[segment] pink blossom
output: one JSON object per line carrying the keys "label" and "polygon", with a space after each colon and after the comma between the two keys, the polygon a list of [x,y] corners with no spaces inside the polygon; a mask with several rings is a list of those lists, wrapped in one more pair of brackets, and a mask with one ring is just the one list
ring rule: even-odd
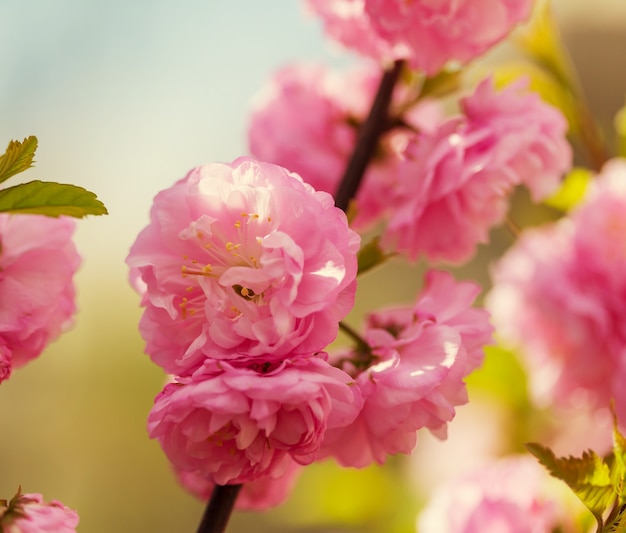
{"label": "pink blossom", "polygon": [[73,277],[80,263],[80,258],[71,239],[75,226],[74,221],[68,218],[53,218],[37,215],[18,215],[0,214],[0,382],[9,377],[12,367],[20,367],[38,356],[48,343],[70,326],[75,309]]}
{"label": "pink blossom", "polygon": [[[345,72],[333,71],[321,65],[292,65],[278,71],[256,100],[250,119],[249,136],[250,151],[256,158],[286,167],[297,173],[315,189],[334,194],[354,149],[359,126],[365,120],[373,101],[381,74],[379,67],[369,63]],[[398,161],[396,153],[409,131],[395,129],[382,136],[376,154],[365,175],[357,196],[357,216],[353,222],[353,227],[362,228],[377,222],[388,207],[388,193],[394,182]],[[421,130],[432,129],[439,120],[440,108],[433,102],[425,101],[405,109],[407,101],[416,97],[408,94],[407,88],[400,85],[394,95],[391,115],[404,110],[404,121]]]}
{"label": "pink blossom", "polygon": [[568,517],[567,502],[554,500],[555,495],[563,496],[552,489],[548,475],[534,458],[527,456],[512,456],[494,462],[474,471],[462,475],[439,487],[418,519],[419,532],[426,533],[541,533],[557,530],[571,532],[575,531],[572,522]]}
{"label": "pink blossom", "polygon": [[538,99],[535,94],[522,92],[522,85],[514,84],[496,93],[489,78],[479,84],[474,94],[461,101],[465,115],[451,118],[439,126],[436,132],[423,132],[408,141],[403,153],[404,161],[397,173],[397,183],[388,201],[393,207],[383,241],[386,247],[401,251],[413,259],[422,254],[432,261],[441,260],[456,263],[467,261],[474,254],[477,244],[487,242],[491,228],[504,220],[508,206],[508,195],[516,185],[527,184],[537,201],[555,190],[563,174],[571,165],[571,151],[565,137],[567,125],[560,113]]}
{"label": "pink blossom", "polygon": [[626,401],[623,384],[626,377],[626,327],[623,318],[626,313],[626,248],[623,243],[626,232],[626,160],[613,160],[607,164],[594,182],[584,202],[568,217],[555,224],[524,232],[518,241],[495,266],[493,273],[494,287],[488,296],[487,302],[503,340],[519,347],[529,367],[531,383],[539,401],[557,401],[562,404],[579,405],[582,399],[600,407],[607,407],[610,399],[615,398],[619,420],[626,420]]}
{"label": "pink blossom", "polygon": [[[264,511],[282,504],[289,496],[301,470],[302,466],[291,459],[284,473],[277,477],[265,476],[244,484],[236,500],[235,508],[241,510]],[[208,501],[215,486],[211,478],[197,472],[185,471],[178,471],[177,475],[180,482],[187,490],[203,501]]]}
{"label": "pink blossom", "polygon": [[249,482],[265,476],[278,477],[287,471],[292,459],[301,464],[312,462],[327,429],[344,426],[352,421],[360,408],[358,390],[350,386],[351,377],[318,357],[306,359],[286,360],[272,367],[265,365],[258,368],[239,368],[226,362],[210,363],[191,377],[167,385],[156,399],[148,421],[149,436],[158,440],[176,470],[191,472],[220,485]]}
{"label": "pink blossom", "polygon": [[[372,353],[363,352],[363,348],[338,354],[334,358],[353,374],[364,400],[363,408],[355,422],[348,426],[329,432],[322,454],[332,455],[344,466],[364,467],[374,461],[382,464],[388,454],[412,452],[417,440],[416,431],[424,426],[441,437],[445,437],[447,424],[455,416],[455,407],[467,402],[464,378],[481,364],[484,345],[490,342],[492,331],[486,311],[470,308],[480,288],[470,282],[456,283],[450,274],[431,270],[426,277],[425,287],[412,307],[405,307],[372,313],[368,316],[364,337]],[[359,369],[364,357],[373,359],[373,363],[364,370]]]}
{"label": "pink blossom", "polygon": [[0,532],[5,533],[75,533],[79,520],[78,514],[55,499],[46,504],[40,494],[22,494],[18,493],[7,505],[7,501],[0,501]]}
{"label": "pink blossom", "polygon": [[309,4],[314,11],[323,18],[327,33],[342,44],[362,54],[383,61],[402,58],[407,60],[412,68],[424,71],[428,75],[436,74],[449,62],[466,63],[482,54],[509,34],[514,27],[529,16],[532,5],[532,0],[465,0],[460,2],[451,0],[417,0],[409,2],[405,0],[309,0]]}
{"label": "pink blossom", "polygon": [[241,157],[230,164],[215,163],[193,169],[187,176],[155,197],[150,223],[139,235],[127,259],[136,286],[143,295],[142,304],[146,307],[140,326],[148,354],[167,371],[178,375],[191,372],[207,358],[277,361],[287,355],[308,354],[324,349],[336,337],[339,321],[352,307],[356,284],[356,255],[360,240],[357,234],[348,228],[346,217],[335,205],[330,194],[315,191],[297,176],[280,167]]}

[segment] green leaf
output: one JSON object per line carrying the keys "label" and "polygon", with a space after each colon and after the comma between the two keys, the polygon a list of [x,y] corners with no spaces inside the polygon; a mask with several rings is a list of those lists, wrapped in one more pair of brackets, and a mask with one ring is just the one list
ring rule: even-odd
{"label": "green leaf", "polygon": [[526,448],[547,468],[551,475],[565,482],[592,513],[598,522],[600,532],[603,525],[603,515],[615,499],[615,491],[612,482],[610,468],[601,457],[591,450],[584,452],[581,458],[567,457],[557,458],[552,451],[548,448],[536,443],[527,443]]}
{"label": "green leaf", "polygon": [[424,81],[419,96],[421,98],[440,98],[448,95],[458,90],[461,86],[461,82],[462,70],[444,70],[434,76],[427,78]]}
{"label": "green leaf", "polygon": [[626,105],[620,109],[616,115],[614,121],[614,127],[617,134],[618,140],[618,155],[622,157],[626,157]]}
{"label": "green leaf", "polygon": [[610,515],[607,519],[606,523],[602,529],[600,533],[624,533],[626,530],[626,505],[624,505],[615,507],[615,512]]}
{"label": "green leaf", "polygon": [[56,217],[63,215],[80,218],[89,215],[100,215],[107,214],[107,209],[95,194],[81,187],[73,185],[50,182],[43,182],[37,180],[0,190],[0,212],[6,212],[24,214],[39,214]]}
{"label": "green leaf", "polygon": [[14,175],[24,171],[31,167],[33,163],[38,141],[35,136],[30,136],[22,142],[13,140],[9,142],[8,146],[4,154],[0,158],[0,184]]}
{"label": "green leaf", "polygon": [[551,197],[543,202],[549,206],[565,212],[569,211],[581,202],[584,197],[589,184],[592,180],[593,174],[590,170],[579,167],[575,167],[566,175],[558,191]]}
{"label": "green leaf", "polygon": [[357,258],[358,262],[358,276],[386,261],[392,254],[385,254],[379,245],[380,237],[376,237],[370,241],[359,250]]}
{"label": "green leaf", "polygon": [[621,505],[626,504],[626,495],[625,491],[626,477],[626,439],[619,430],[617,416],[614,410],[614,406],[612,403],[611,408],[613,416],[613,452],[612,456],[613,462],[611,470],[611,476],[613,480],[613,485],[618,497],[618,503]]}

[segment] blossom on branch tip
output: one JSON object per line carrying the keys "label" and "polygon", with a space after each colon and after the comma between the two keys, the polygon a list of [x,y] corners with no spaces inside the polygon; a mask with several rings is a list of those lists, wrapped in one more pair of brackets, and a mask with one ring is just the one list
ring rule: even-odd
{"label": "blossom on branch tip", "polygon": [[434,2],[427,0],[416,0],[409,2],[405,0],[308,0],[308,4],[324,21],[327,33],[345,46],[362,54],[384,62],[405,58],[412,68],[433,76],[449,63],[467,63],[485,52],[508,35],[514,27],[529,16],[533,0],[446,0]]}
{"label": "blossom on branch tip", "polygon": [[385,246],[403,253],[413,260],[423,254],[430,260],[461,263],[471,258],[478,244],[488,242],[489,231],[504,220],[508,207],[508,197],[515,186],[525,184],[535,200],[544,199],[555,191],[563,175],[571,165],[572,152],[566,138],[567,124],[560,112],[540,100],[536,94],[524,91],[523,82],[515,83],[496,93],[491,79],[487,78],[480,83],[474,93],[462,100],[463,115],[448,119],[433,132],[422,132],[409,139],[402,154],[404,161],[398,167],[396,184],[388,201],[393,206],[383,240]]}
{"label": "blossom on branch tip", "polygon": [[309,354],[322,350],[336,337],[339,322],[352,307],[356,288],[357,254],[361,238],[348,227],[346,215],[334,206],[333,198],[325,192],[317,192],[294,174],[281,167],[241,157],[230,164],[215,163],[192,169],[184,179],[157,195],[151,213],[151,222],[139,235],[127,259],[135,285],[142,294],[145,310],[139,328],[146,342],[146,350],[153,360],[168,372],[178,375],[189,374],[201,366],[206,358],[250,360],[257,363],[275,362],[298,353]]}
{"label": "blossom on branch tip", "polygon": [[0,500],[0,533],[75,533],[79,520],[78,514],[55,499],[46,504],[40,494],[23,494],[19,493],[10,501]]}
{"label": "blossom on branch tip", "polygon": [[352,378],[344,372],[330,365],[321,357],[286,360],[279,364],[255,369],[235,366],[227,362],[209,363],[208,369],[201,369],[192,376],[167,385],[157,397],[148,420],[149,437],[157,439],[176,470],[180,472],[189,472],[220,485],[250,482],[266,476],[279,477],[289,468],[292,460],[306,465],[313,461],[327,429],[348,425],[357,414],[361,404],[359,390],[352,386]]}
{"label": "blossom on branch tip", "polygon": [[21,367],[39,355],[47,344],[70,326],[76,309],[73,277],[80,263],[80,258],[72,240],[75,224],[70,218],[53,218],[40,215],[20,215],[0,214],[0,382],[9,377],[12,368]]}
{"label": "blossom on branch tip", "polygon": [[[424,426],[443,439],[446,434],[447,423],[453,419],[456,407],[467,402],[464,378],[482,364],[483,347],[491,341],[492,329],[487,311],[470,308],[480,288],[469,282],[456,283],[450,274],[431,270],[427,275],[425,286],[412,307],[404,307],[371,313],[367,318],[364,335],[371,353],[363,353],[361,349],[336,353],[332,358],[353,376],[363,398],[363,407],[356,420],[350,425],[329,431],[320,456],[332,455],[344,466],[364,467],[373,462],[383,463],[388,455],[398,453],[411,453],[417,441],[416,431]],[[365,369],[361,363],[368,363]]]}

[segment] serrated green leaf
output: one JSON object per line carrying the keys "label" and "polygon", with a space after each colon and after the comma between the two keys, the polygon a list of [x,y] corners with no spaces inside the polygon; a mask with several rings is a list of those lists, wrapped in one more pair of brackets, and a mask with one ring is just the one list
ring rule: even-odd
{"label": "serrated green leaf", "polygon": [[357,258],[358,262],[358,276],[386,261],[390,256],[389,254],[385,254],[379,244],[380,238],[376,237],[370,241],[359,250]]}
{"label": "serrated green leaf", "polygon": [[40,214],[55,217],[63,215],[80,218],[89,215],[100,215],[107,214],[106,208],[101,201],[97,199],[95,194],[81,187],[53,182],[43,182],[37,180],[0,190],[0,212],[5,212],[23,214]]}
{"label": "serrated green leaf", "polygon": [[14,175],[24,171],[31,167],[33,163],[38,141],[35,136],[30,136],[22,142],[13,140],[9,142],[8,146],[4,154],[0,158],[0,184]]}
{"label": "serrated green leaf", "polygon": [[613,455],[612,453],[613,463],[611,466],[611,474],[614,488],[618,496],[618,503],[621,505],[626,504],[626,439],[619,430],[617,417],[612,404],[611,408],[613,416]]}
{"label": "serrated green leaf", "polygon": [[589,184],[593,177],[593,173],[587,169],[579,167],[575,167],[566,175],[558,191],[552,196],[543,202],[549,206],[565,212],[569,211],[581,202],[585,195]]}
{"label": "serrated green leaf", "polygon": [[581,458],[569,457],[557,458],[551,449],[536,443],[526,443],[526,447],[553,476],[565,482],[592,513],[598,522],[599,528],[603,527],[603,516],[615,499],[615,493],[611,477],[610,468],[601,457],[591,450],[584,452]]}

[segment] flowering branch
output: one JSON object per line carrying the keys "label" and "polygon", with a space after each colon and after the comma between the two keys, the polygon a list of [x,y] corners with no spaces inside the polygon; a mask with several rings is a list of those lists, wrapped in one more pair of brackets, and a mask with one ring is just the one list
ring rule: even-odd
{"label": "flowering branch", "polygon": [[351,199],[355,196],[367,166],[375,152],[376,145],[380,136],[388,126],[388,110],[394,87],[401,71],[404,62],[399,60],[394,63],[392,67],[384,72],[376,95],[369,114],[367,118],[360,128],[355,148],[335,195],[335,205],[345,212]]}
{"label": "flowering branch", "polygon": [[204,513],[202,520],[197,530],[197,533],[221,533],[225,531],[239,492],[243,485],[216,485],[213,491]]}

